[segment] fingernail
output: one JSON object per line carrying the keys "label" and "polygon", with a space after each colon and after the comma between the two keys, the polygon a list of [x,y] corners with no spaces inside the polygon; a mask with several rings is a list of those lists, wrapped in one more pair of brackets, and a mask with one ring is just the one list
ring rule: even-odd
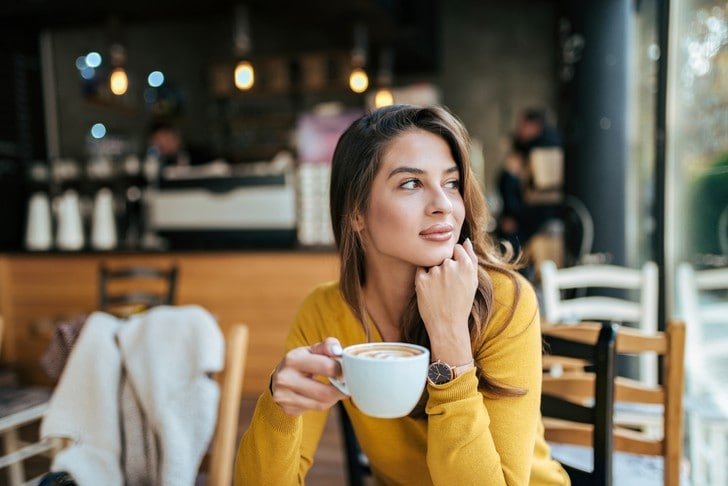
{"label": "fingernail", "polygon": [[330,352],[335,355],[337,355],[337,356],[342,354],[342,350],[341,346],[337,343],[335,343],[330,345]]}

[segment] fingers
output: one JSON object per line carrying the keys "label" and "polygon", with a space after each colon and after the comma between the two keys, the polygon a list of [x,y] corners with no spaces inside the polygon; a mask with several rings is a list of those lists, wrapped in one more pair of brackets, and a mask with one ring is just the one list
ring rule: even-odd
{"label": "fingers", "polygon": [[464,243],[464,247],[467,252],[468,255],[473,263],[477,268],[478,265],[478,258],[476,253],[475,252],[472,242],[468,237]]}
{"label": "fingers", "polygon": [[461,262],[466,261],[470,261],[473,265],[477,267],[478,263],[478,258],[471,241],[468,237],[461,246],[460,244],[455,245],[453,256],[453,260]]}
{"label": "fingers", "polygon": [[273,395],[274,400],[283,410],[287,415],[296,416],[310,410],[322,411],[328,409],[345,396],[339,392],[336,388],[331,385],[325,385],[309,378],[298,381],[292,381],[290,386],[284,386],[285,381],[278,386]]}
{"label": "fingers", "polygon": [[296,416],[308,410],[324,410],[329,408],[339,400],[346,396],[332,385],[319,382],[313,377],[318,376],[334,377],[340,375],[341,371],[339,363],[333,358],[341,354],[341,346],[337,338],[328,338],[310,347],[302,347],[291,350],[285,356],[276,369],[271,380],[271,389],[274,401],[289,415]]}
{"label": "fingers", "polygon": [[342,348],[340,343],[337,338],[333,337],[329,337],[318,343],[313,345],[309,348],[311,353],[314,354],[332,357],[336,357],[341,356]]}
{"label": "fingers", "polygon": [[292,352],[286,355],[284,366],[289,367],[310,375],[317,375],[331,377],[337,377],[340,373],[340,366],[338,362],[330,357],[312,353],[309,349],[303,348],[295,353]]}
{"label": "fingers", "polygon": [[292,392],[301,397],[321,403],[330,405],[341,399],[346,398],[346,396],[331,384],[325,384],[315,380],[301,380],[294,376],[289,377],[284,375],[278,382],[284,389]]}

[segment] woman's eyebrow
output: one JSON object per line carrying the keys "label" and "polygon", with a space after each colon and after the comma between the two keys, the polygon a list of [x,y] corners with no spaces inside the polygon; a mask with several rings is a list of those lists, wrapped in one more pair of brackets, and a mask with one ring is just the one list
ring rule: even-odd
{"label": "woman's eyebrow", "polygon": [[423,174],[426,172],[423,170],[418,168],[402,166],[394,169],[390,172],[387,178],[388,179],[392,177],[397,174],[402,173]]}
{"label": "woman's eyebrow", "polygon": [[[402,166],[394,169],[390,172],[387,178],[388,179],[395,175],[400,173],[423,174],[426,172],[421,169],[413,167]],[[447,174],[459,171],[457,165],[453,165],[453,166],[445,170],[443,173]]]}

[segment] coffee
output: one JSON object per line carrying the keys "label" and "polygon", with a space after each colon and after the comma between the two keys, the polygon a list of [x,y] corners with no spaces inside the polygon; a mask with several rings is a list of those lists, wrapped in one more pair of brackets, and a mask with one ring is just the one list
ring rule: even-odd
{"label": "coffee", "polygon": [[354,350],[350,353],[354,356],[372,359],[384,360],[393,359],[405,358],[417,356],[422,354],[423,352],[415,348],[410,348],[398,346],[378,345],[373,345],[369,347]]}

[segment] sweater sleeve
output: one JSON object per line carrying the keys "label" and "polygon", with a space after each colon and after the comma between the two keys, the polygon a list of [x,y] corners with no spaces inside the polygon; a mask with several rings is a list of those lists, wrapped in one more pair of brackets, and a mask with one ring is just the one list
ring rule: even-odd
{"label": "sweater sleeve", "polygon": [[[249,485],[272,484],[288,485],[303,484],[306,473],[312,465],[315,452],[328,416],[328,411],[313,411],[307,412],[298,417],[289,416],[275,403],[268,389],[259,398],[249,427],[242,439],[238,451],[235,468],[235,485]],[[286,342],[286,350],[313,344],[319,341],[318,335],[322,326],[322,316],[313,294],[302,305]]]}
{"label": "sweater sleeve", "polygon": [[[541,386],[541,340],[537,301],[533,290],[525,280],[521,280],[520,291],[511,293],[511,297],[520,294],[515,303],[507,306],[496,306],[475,357],[478,367],[492,380],[500,384],[525,390],[525,395],[514,397],[499,397],[479,389],[475,369],[446,384],[439,386],[428,385],[429,397],[426,411],[429,417],[427,462],[434,485],[464,484],[518,485],[528,484],[538,424]],[[500,331],[506,321],[508,325]]]}

